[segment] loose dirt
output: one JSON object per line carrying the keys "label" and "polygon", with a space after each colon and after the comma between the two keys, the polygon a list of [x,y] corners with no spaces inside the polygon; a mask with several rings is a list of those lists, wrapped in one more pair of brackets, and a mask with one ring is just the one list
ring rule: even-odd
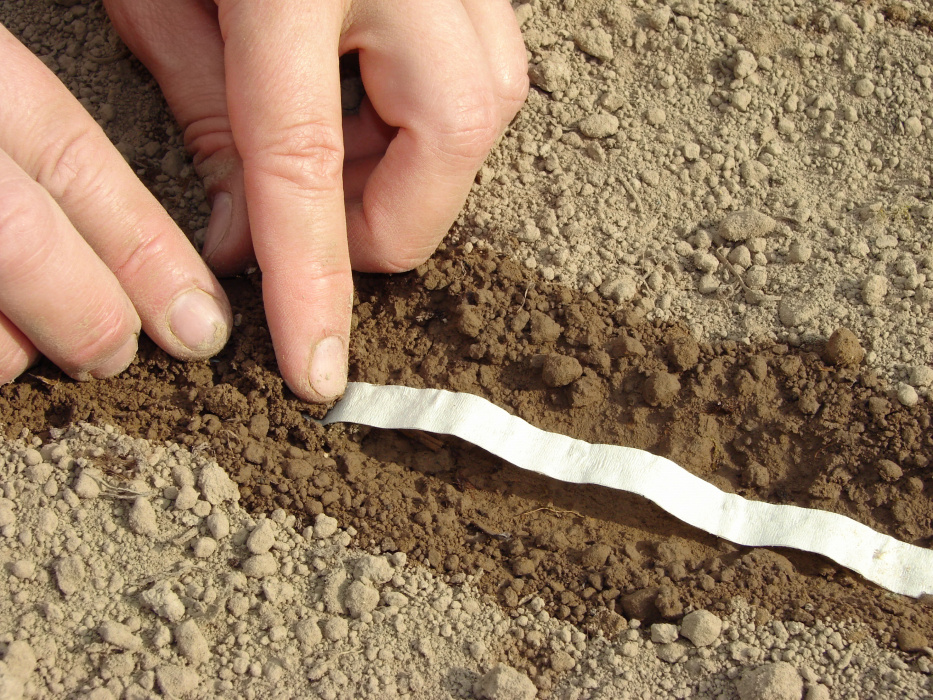
{"label": "loose dirt", "polygon": [[[308,518],[324,512],[357,529],[362,545],[386,552],[400,551],[457,581],[484,571],[479,587],[508,607],[537,594],[555,617],[604,631],[622,622],[619,615],[647,620],[676,619],[691,607],[723,611],[736,594],[786,620],[856,619],[871,623],[886,642],[905,626],[926,635],[933,621],[926,604],[891,597],[824,561],[795,552],[746,551],[686,527],[644,500],[594,487],[573,487],[521,472],[461,442],[356,428],[321,429],[307,418],[322,411],[293,399],[275,372],[274,356],[263,320],[257,275],[229,285],[241,324],[229,346],[212,362],[179,364],[149,344],[120,380],[74,384],[46,365],[0,392],[0,414],[12,434],[80,421],[111,422],[151,440],[170,439],[213,456],[240,485],[244,505],[261,513],[279,507]],[[601,298],[535,280],[522,268],[491,253],[455,254],[444,251],[416,272],[391,278],[359,276],[351,355],[351,380],[443,387],[480,394],[538,426],[592,442],[624,444],[662,454],[722,488],[756,499],[835,510],[901,539],[929,546],[933,510],[928,489],[933,452],[928,402],[908,408],[891,401],[871,369],[827,364],[821,348],[745,348],[732,343],[698,344],[681,328],[646,323],[636,308],[616,310]],[[577,361],[580,375],[564,387],[549,387],[544,380],[548,360],[559,356]]]}

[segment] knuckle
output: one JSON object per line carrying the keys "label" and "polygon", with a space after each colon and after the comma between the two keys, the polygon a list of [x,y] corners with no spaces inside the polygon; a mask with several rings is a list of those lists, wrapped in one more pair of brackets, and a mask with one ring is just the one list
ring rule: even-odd
{"label": "knuckle", "polygon": [[52,197],[61,202],[67,202],[92,190],[94,183],[100,182],[103,178],[106,160],[104,153],[109,144],[105,136],[95,127],[83,127],[75,131],[62,133],[59,138],[49,143],[40,157],[36,179]]}
{"label": "knuckle", "polygon": [[184,141],[186,149],[197,157],[197,153],[208,156],[222,149],[230,146],[233,142],[233,138],[229,118],[225,116],[207,117],[194,120],[184,128]]}
{"label": "knuckle", "polygon": [[162,238],[149,234],[144,231],[134,231],[132,237],[107,262],[111,270],[119,280],[145,279],[145,271],[152,270],[159,272],[172,268],[173,263],[166,248],[166,243]]}
{"label": "knuckle", "polygon": [[254,168],[263,174],[285,182],[303,191],[332,191],[341,187],[344,156],[344,147],[340,130],[318,121],[309,121],[277,129],[252,151],[250,161],[244,164],[247,169]]}
{"label": "knuckle", "polygon": [[50,201],[42,195],[34,183],[25,179],[17,179],[0,184],[0,265],[6,278],[20,278],[25,274],[40,268],[52,251],[49,243],[53,240],[47,233],[53,229],[53,213]]}
{"label": "knuckle", "polygon": [[519,110],[526,100],[531,86],[527,72],[527,62],[522,60],[521,64],[517,66],[502,78],[502,82],[499,93],[501,101],[505,104],[505,110],[510,120]]}
{"label": "knuckle", "polygon": [[34,186],[28,180],[19,178],[0,183],[0,231],[5,239],[9,238],[16,239],[23,237],[38,226],[35,222],[41,211],[43,203],[35,190]]}
{"label": "knuckle", "polygon": [[438,132],[441,139],[440,148],[452,155],[471,161],[483,160],[499,136],[500,120],[493,92],[489,90],[476,90],[448,101],[446,110],[441,114]]}
{"label": "knuckle", "polygon": [[185,128],[184,135],[186,149],[193,155],[193,164],[196,171],[202,179],[206,190],[212,192],[238,170],[239,156],[235,146],[228,117],[212,117],[194,121]]}

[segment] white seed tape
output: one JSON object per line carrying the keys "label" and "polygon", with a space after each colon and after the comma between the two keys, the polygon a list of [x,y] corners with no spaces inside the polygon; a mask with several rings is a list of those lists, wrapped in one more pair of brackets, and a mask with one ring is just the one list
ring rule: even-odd
{"label": "white seed tape", "polygon": [[901,542],[842,515],[813,509],[751,501],[720,490],[664,458],[634,448],[590,443],[542,430],[475,395],[442,390],[350,383],[344,396],[320,423],[350,422],[388,429],[411,429],[453,435],[474,444],[516,466],[565,482],[595,484],[641,495],[688,524],[740,545],[789,547],[823,555],[895,593],[916,597],[933,592],[933,551]]}

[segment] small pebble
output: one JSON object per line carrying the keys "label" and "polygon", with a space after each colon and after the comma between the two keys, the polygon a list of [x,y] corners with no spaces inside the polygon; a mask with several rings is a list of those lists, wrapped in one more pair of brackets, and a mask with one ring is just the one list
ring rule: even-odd
{"label": "small pebble", "polygon": [[191,510],[198,501],[199,494],[191,485],[184,485],[179,490],[174,502],[174,507],[178,510]]}
{"label": "small pebble", "polygon": [[135,499],[128,515],[128,523],[131,530],[135,533],[141,535],[155,535],[158,531],[157,519],[155,511],[148,499],[141,496]]}
{"label": "small pebble", "polygon": [[658,406],[665,407],[671,405],[678,394],[681,388],[680,382],[675,375],[663,371],[649,374],[643,385],[642,393],[645,401],[651,406]]}
{"label": "small pebble", "polygon": [[313,529],[313,533],[316,538],[327,538],[332,536],[337,532],[338,526],[338,522],[336,519],[321,513],[316,517]]}
{"label": "small pebble", "polygon": [[13,561],[10,565],[10,573],[15,577],[21,579],[31,579],[35,576],[36,567],[34,562],[26,559]]}
{"label": "small pebble", "polygon": [[264,578],[275,574],[278,570],[278,564],[274,556],[270,552],[249,557],[242,565],[242,569],[243,573],[252,578]]}
{"label": "small pebble", "polygon": [[659,126],[665,123],[667,116],[665,110],[659,107],[652,107],[647,110],[646,115],[646,120],[649,125],[655,126]]}
{"label": "small pebble", "polygon": [[[533,700],[537,695],[537,688],[528,676],[504,664],[498,663],[474,683],[473,690],[475,697],[481,700]],[[664,6],[669,16],[670,9]]]}
{"label": "small pebble", "polygon": [[794,263],[805,263],[812,257],[812,248],[808,243],[796,241],[792,243],[789,248],[789,260]]}
{"label": "small pebble", "polygon": [[880,459],[877,464],[877,470],[883,481],[892,482],[899,480],[903,475],[903,470],[896,462],[886,459]]}
{"label": "small pebble", "polygon": [[765,267],[761,265],[752,265],[746,272],[744,278],[747,286],[753,290],[760,290],[766,287],[768,279],[768,273]]}
{"label": "small pebble", "polygon": [[275,543],[275,532],[271,520],[264,518],[250,534],[246,543],[247,548],[251,553],[256,555],[263,554],[269,551]]}
{"label": "small pebble", "polygon": [[713,274],[704,274],[698,282],[697,289],[700,293],[706,295],[714,293],[721,286],[719,281]]}
{"label": "small pebble", "polygon": [[854,90],[855,94],[861,97],[868,97],[875,91],[875,87],[872,81],[867,78],[861,78],[854,83]]}
{"label": "small pebble", "polygon": [[309,618],[301,620],[295,624],[294,632],[295,636],[302,645],[306,647],[311,647],[317,645],[322,639],[322,634],[316,618]]}
{"label": "small pebble", "polygon": [[778,305],[778,313],[780,321],[784,326],[792,328],[809,323],[815,316],[817,311],[812,298],[801,294],[799,295],[784,295]]}
{"label": "small pebble", "polygon": [[933,368],[924,365],[912,366],[908,371],[908,381],[913,386],[923,388],[933,385]]}
{"label": "small pebble", "polygon": [[183,697],[193,692],[200,683],[200,677],[195,670],[186,666],[171,664],[161,664],[155,668],[155,680],[164,695],[170,697]]}
{"label": "small pebble", "polygon": [[98,628],[98,632],[103,640],[108,643],[128,651],[138,651],[142,646],[142,640],[126,625],[108,620],[101,623]]}
{"label": "small pebble", "polygon": [[834,331],[826,345],[823,354],[824,361],[833,366],[855,366],[861,363],[865,356],[865,351],[855,334],[847,328],[842,327]]}
{"label": "small pebble", "polygon": [[606,113],[597,113],[584,118],[579,124],[578,127],[581,133],[590,138],[604,138],[612,135],[618,132],[620,124],[619,119],[614,115]]}
{"label": "small pebble", "polygon": [[733,72],[736,78],[743,78],[747,77],[756,71],[758,67],[758,63],[754,55],[750,52],[746,50],[739,50],[736,54]]}
{"label": "small pebble", "polygon": [[576,358],[555,353],[547,356],[542,366],[542,378],[546,386],[553,387],[560,387],[568,385],[580,377],[583,372],[582,366]]}
{"label": "small pebble", "polygon": [[347,619],[343,617],[331,617],[326,620],[323,625],[322,634],[328,641],[335,642],[345,639],[349,633],[349,627]]}
{"label": "small pebble", "polygon": [[862,299],[867,306],[879,306],[884,299],[888,291],[888,281],[886,277],[875,274],[867,276],[862,285]]}
{"label": "small pebble", "polygon": [[696,610],[685,615],[681,622],[680,634],[689,640],[697,647],[704,647],[713,643],[720,635],[722,628],[722,621],[717,615],[705,610]]}
{"label": "small pebble", "polygon": [[777,224],[775,219],[759,211],[751,209],[744,209],[730,214],[721,221],[718,231],[723,238],[729,241],[745,241],[749,239],[767,236],[774,230]]}
{"label": "small pebble", "polygon": [[12,500],[5,498],[0,498],[0,528],[6,527],[15,523],[17,518],[14,508],[14,504]]}
{"label": "small pebble", "polygon": [[347,610],[352,617],[357,618],[361,617],[364,613],[372,612],[378,605],[380,596],[379,591],[370,584],[359,581],[353,581],[347,588],[344,598],[344,604]]}
{"label": "small pebble", "polygon": [[574,40],[579,49],[594,57],[604,61],[610,61],[614,56],[614,52],[612,44],[612,36],[602,28],[584,28],[579,30],[574,36]]}
{"label": "small pebble", "polygon": [[88,470],[82,470],[75,481],[72,487],[76,495],[83,499],[92,499],[98,497],[101,491],[99,483],[91,474]]}
{"label": "small pebble", "polygon": [[198,479],[198,487],[205,500],[212,505],[218,505],[226,500],[239,500],[239,491],[236,485],[222,468],[215,464],[209,464],[202,469]]}
{"label": "small pebble", "polygon": [[144,590],[141,594],[141,600],[158,615],[165,618],[171,622],[178,622],[183,618],[186,612],[186,608],[178,595],[167,581],[155,582],[151,588]]}
{"label": "small pebble", "polygon": [[650,13],[648,17],[648,23],[651,28],[659,32],[665,29],[669,23],[672,15],[671,7],[663,5]]}
{"label": "small pebble", "polygon": [[207,641],[197,624],[194,620],[185,620],[175,627],[174,634],[175,642],[180,654],[186,658],[192,666],[197,666],[206,661],[211,656]]}
{"label": "small pebble", "polygon": [[25,471],[26,478],[29,479],[32,483],[41,484],[46,483],[51,476],[53,471],[53,465],[47,462],[41,462],[41,463],[27,467]]}
{"label": "small pebble", "polygon": [[227,537],[230,533],[230,527],[229,520],[226,514],[222,512],[213,512],[207,517],[206,522],[207,527],[213,538],[217,540],[221,540]]}
{"label": "small pebble", "polygon": [[37,665],[37,659],[34,651],[31,646],[27,641],[19,639],[14,639],[7,644],[3,659],[4,669],[9,675],[22,681],[27,681],[34,672]]}
{"label": "small pebble", "polygon": [[200,558],[207,558],[214,554],[218,545],[216,540],[210,537],[199,537],[194,540],[192,546],[192,551],[195,557]]}
{"label": "small pebble", "polygon": [[672,643],[678,639],[678,633],[677,626],[669,623],[656,623],[651,626],[651,641],[656,644],[667,644]]}
{"label": "small pebble", "polygon": [[87,574],[85,563],[81,557],[77,555],[70,555],[58,559],[53,565],[53,569],[58,587],[64,596],[68,596],[76,592],[81,586],[86,578]]}
{"label": "small pebble", "polygon": [[539,63],[532,66],[529,70],[530,82],[546,92],[553,92],[566,89],[573,78],[573,72],[571,68],[563,59],[555,57],[547,57]]}
{"label": "small pebble", "polygon": [[907,134],[914,137],[920,136],[924,130],[923,124],[917,116],[910,116],[904,123],[904,127]]}
{"label": "small pebble", "polygon": [[803,680],[795,668],[789,663],[781,661],[773,663],[764,664],[756,668],[746,670],[737,684],[737,689],[740,700],[762,700],[766,698],[770,700],[800,700],[803,692]]}
{"label": "small pebble", "polygon": [[667,663],[676,663],[685,657],[687,653],[687,646],[683,643],[674,642],[672,643],[662,644],[656,648],[656,653],[659,659]]}
{"label": "small pebble", "polygon": [[897,388],[897,399],[904,407],[914,407],[919,401],[919,395],[915,388],[908,384],[904,383],[900,383]]}
{"label": "small pebble", "polygon": [[576,662],[570,654],[561,650],[559,650],[552,653],[550,659],[550,666],[553,671],[557,673],[563,673],[571,670],[576,666]]}
{"label": "small pebble", "polygon": [[730,104],[738,110],[743,112],[747,110],[751,103],[752,99],[752,95],[750,91],[743,89],[739,89],[733,93],[730,99]]}

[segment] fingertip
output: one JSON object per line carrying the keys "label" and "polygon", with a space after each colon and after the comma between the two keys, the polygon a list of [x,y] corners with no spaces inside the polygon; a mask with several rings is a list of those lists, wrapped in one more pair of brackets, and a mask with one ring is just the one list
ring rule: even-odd
{"label": "fingertip", "polygon": [[8,384],[12,382],[25,372],[36,365],[41,359],[42,355],[25,335],[4,315],[0,312],[0,385]]}
{"label": "fingertip", "polygon": [[74,376],[78,381],[87,381],[91,379],[104,379],[114,377],[126,370],[132,363],[136,356],[138,349],[138,335],[133,333],[116,352],[93,368],[77,371]]}
{"label": "fingertip", "polygon": [[212,356],[221,350],[229,339],[232,323],[232,313],[226,298],[220,299],[198,288],[192,288],[179,295],[171,304],[168,313],[168,327],[180,347],[174,354],[184,359],[202,359]]}
{"label": "fingertip", "polygon": [[13,382],[28,370],[35,366],[41,359],[41,354],[33,348],[28,352],[18,347],[14,352],[15,356],[11,358],[7,357],[0,367],[0,386],[9,384]]}
{"label": "fingertip", "polygon": [[228,237],[233,217],[233,196],[227,192],[219,192],[214,196],[211,206],[211,213],[209,223],[205,237],[203,249],[203,258],[209,262]]}
{"label": "fingertip", "polygon": [[220,276],[228,276],[238,274],[255,261],[250,234],[245,198],[242,194],[235,196],[228,192],[218,192],[213,199],[211,215],[203,247],[202,257],[215,273]]}
{"label": "fingertip", "polygon": [[333,335],[319,341],[312,352],[308,378],[311,392],[307,398],[312,401],[322,403],[332,401],[344,393],[347,382],[347,340],[339,335]]}

